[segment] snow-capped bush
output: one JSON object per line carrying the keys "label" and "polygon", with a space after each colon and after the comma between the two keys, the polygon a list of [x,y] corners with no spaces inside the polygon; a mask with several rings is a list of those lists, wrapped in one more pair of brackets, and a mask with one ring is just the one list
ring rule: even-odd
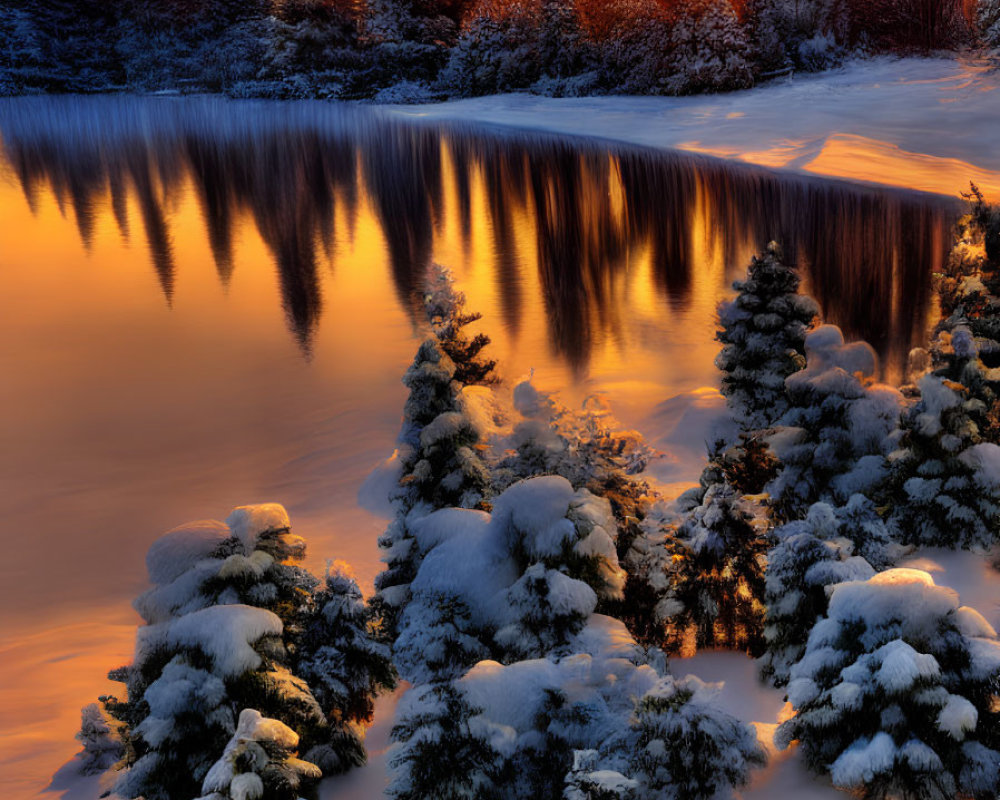
{"label": "snow-capped bush", "polygon": [[781,748],[798,739],[810,767],[829,774],[835,785],[871,797],[991,797],[1000,789],[1000,753],[996,749],[998,717],[995,690],[1000,671],[1000,645],[995,632],[977,611],[959,605],[955,592],[935,585],[931,576],[918,570],[892,569],[864,581],[845,582],[833,588],[826,617],[815,625],[802,658],[792,669],[787,695],[797,714],[779,726],[774,740]]}
{"label": "snow-capped bush", "polygon": [[687,634],[693,634],[695,647],[729,647],[758,655],[763,644],[762,633],[764,614],[764,579],[770,524],[763,507],[736,493],[726,482],[709,487],[701,505],[692,511],[677,530],[677,537],[684,546],[672,576],[670,588],[655,610],[672,631],[672,649],[682,648]]}
{"label": "snow-capped bush", "polygon": [[763,257],[752,259],[745,280],[734,283],[738,297],[719,305],[720,329],[715,337],[724,345],[716,360],[716,365],[722,372],[721,389],[738,421],[746,429],[768,428],[789,409],[784,379],[806,366],[805,345],[806,332],[818,313],[818,307],[812,299],[798,293],[800,278],[796,269],[784,264],[780,248],[772,241]]}
{"label": "snow-capped bush", "polygon": [[681,679],[662,677],[638,702],[634,725],[639,736],[633,758],[633,767],[639,786],[639,796],[662,798],[669,800],[708,800],[724,787],[745,785],[752,768],[766,763],[766,754],[758,742],[754,728],[741,722],[717,708],[713,703],[721,684],[707,684],[691,675]]}
{"label": "snow-capped bush", "polygon": [[849,580],[865,580],[876,572],[864,558],[854,555],[850,541],[840,536],[840,521],[830,505],[819,503],[810,508],[805,520],[791,522],[777,528],[774,533],[777,543],[769,553],[765,581],[765,625],[763,631],[766,649],[760,661],[762,675],[779,687],[787,684],[792,666],[801,658],[813,626],[827,611],[829,586]]}
{"label": "snow-capped bush", "polygon": [[240,714],[235,734],[226,745],[221,757],[211,768],[202,783],[200,800],[253,800],[260,797],[269,800],[296,800],[303,785],[319,779],[322,774],[317,766],[294,756],[300,738],[295,732],[278,720],[265,718],[256,710],[244,709]]}
{"label": "snow-capped bush", "polygon": [[791,406],[779,422],[782,427],[770,442],[783,466],[779,474],[767,487],[773,507],[783,519],[800,518],[812,503],[819,501],[845,502],[851,495],[872,490],[885,480],[888,469],[885,457],[895,446],[904,399],[898,391],[888,386],[871,383],[877,368],[877,358],[871,347],[861,342],[845,345],[840,330],[833,325],[821,325],[806,338],[807,367],[786,378],[786,388]]}

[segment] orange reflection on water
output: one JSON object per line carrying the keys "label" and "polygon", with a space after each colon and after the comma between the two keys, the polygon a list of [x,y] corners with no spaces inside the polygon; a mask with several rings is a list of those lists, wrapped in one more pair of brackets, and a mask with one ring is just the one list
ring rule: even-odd
{"label": "orange reflection on water", "polygon": [[972,180],[987,195],[993,197],[1000,196],[1000,172],[988,170],[958,159],[940,157],[906,151],[893,144],[855,135],[834,134],[826,138],[819,153],[803,167],[811,173],[866,181],[947,195],[955,191],[955,187],[966,187]]}

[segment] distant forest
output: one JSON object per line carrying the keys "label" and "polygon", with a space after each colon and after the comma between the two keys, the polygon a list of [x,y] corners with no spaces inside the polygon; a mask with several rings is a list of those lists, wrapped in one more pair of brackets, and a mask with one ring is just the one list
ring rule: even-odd
{"label": "distant forest", "polygon": [[48,92],[215,92],[237,97],[374,99],[380,102],[413,102],[514,91],[560,96],[603,94],[683,94],[743,88],[787,71],[826,69],[850,54],[921,53],[1000,44],[1000,0],[609,0],[5,0],[0,6],[0,95]]}

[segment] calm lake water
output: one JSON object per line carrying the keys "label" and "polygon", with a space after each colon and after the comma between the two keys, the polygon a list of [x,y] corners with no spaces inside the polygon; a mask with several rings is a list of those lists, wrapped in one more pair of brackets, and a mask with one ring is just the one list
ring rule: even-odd
{"label": "calm lake water", "polygon": [[660,400],[716,382],[715,308],[755,251],[776,238],[800,266],[827,319],[877,346],[889,376],[897,375],[909,348],[923,339],[930,309],[930,275],[945,255],[956,204],[946,199],[789,177],[692,158],[555,138],[406,123],[371,109],[313,104],[236,103],[209,99],[102,98],[0,100],[0,338],[0,435],[5,457],[0,468],[3,561],[0,572],[0,797],[34,797],[74,751],[80,706],[115,688],[102,675],[130,658],[136,618],[128,603],[145,586],[144,553],[156,535],[189,519],[224,517],[235,504],[275,500],[288,506],[296,531],[308,538],[317,570],[328,557],[351,560],[366,587],[378,569],[375,540],[385,523],[357,506],[357,490],[373,465],[392,451],[405,393],[399,379],[420,341],[422,276],[434,261],[449,266],[492,339],[502,375],[513,381],[534,369],[537,384],[575,396],[606,389],[622,418],[635,424]]}

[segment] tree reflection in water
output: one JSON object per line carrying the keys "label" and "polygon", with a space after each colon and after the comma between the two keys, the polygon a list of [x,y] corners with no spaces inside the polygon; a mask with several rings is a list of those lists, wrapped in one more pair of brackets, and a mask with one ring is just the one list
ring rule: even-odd
{"label": "tree reflection in water", "polygon": [[[197,196],[220,281],[234,279],[234,227],[238,218],[249,215],[274,259],[288,325],[306,355],[324,307],[317,269],[321,251],[336,265],[336,208],[352,228],[361,204],[371,207],[383,233],[398,301],[416,320],[423,275],[434,257],[435,237],[451,213],[468,253],[475,207],[485,208],[492,245],[492,269],[503,323],[516,332],[524,315],[524,270],[537,269],[552,351],[579,372],[585,369],[596,337],[615,337],[628,308],[620,288],[635,253],[648,253],[656,288],[671,308],[683,310],[692,302],[692,286],[705,278],[707,261],[721,259],[723,281],[740,272],[749,253],[776,239],[804,270],[807,290],[818,298],[826,319],[842,326],[848,336],[868,339],[896,372],[927,323],[930,276],[944,258],[956,204],[943,198],[777,174],[690,155],[669,154],[538,135],[485,132],[473,128],[402,122],[372,109],[311,103],[239,103],[214,99],[36,98],[2,102],[0,116],[4,155],[30,205],[46,183],[62,207],[71,207],[84,245],[92,240],[99,199],[106,197],[123,237],[134,235],[128,212],[130,198],[139,211],[150,257],[168,304],[173,296],[176,271],[168,209],[189,182]],[[534,255],[522,252],[526,224],[534,238]]]}

